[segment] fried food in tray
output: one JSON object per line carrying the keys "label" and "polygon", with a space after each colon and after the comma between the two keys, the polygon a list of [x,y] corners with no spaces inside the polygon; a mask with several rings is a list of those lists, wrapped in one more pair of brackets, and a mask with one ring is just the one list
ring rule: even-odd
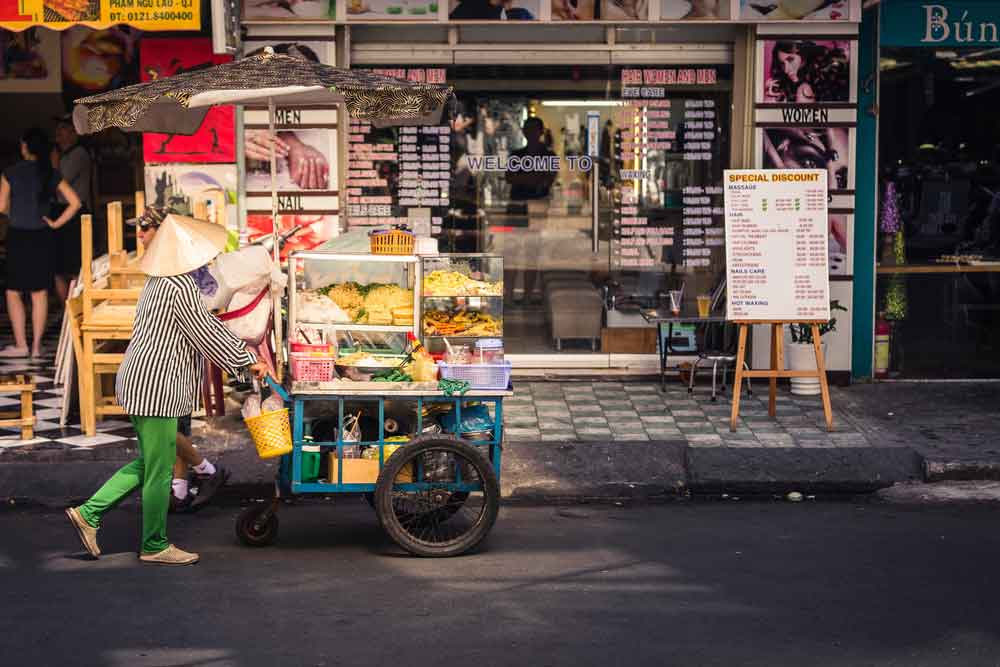
{"label": "fried food in tray", "polygon": [[492,282],[476,280],[458,271],[435,270],[426,275],[423,282],[424,290],[424,296],[503,296],[503,281]]}
{"label": "fried food in tray", "polygon": [[474,337],[502,336],[502,319],[496,316],[476,310],[460,310],[452,312],[440,310],[432,310],[425,313],[423,325],[425,335],[439,336]]}

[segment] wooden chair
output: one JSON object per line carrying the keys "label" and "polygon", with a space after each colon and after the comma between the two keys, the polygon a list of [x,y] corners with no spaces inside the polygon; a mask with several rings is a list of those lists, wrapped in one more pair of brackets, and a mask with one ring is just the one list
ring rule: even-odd
{"label": "wooden chair", "polygon": [[108,207],[108,268],[106,276],[95,279],[93,272],[92,218],[88,215],[83,216],[81,222],[81,291],[78,317],[73,318],[80,342],[78,353],[81,427],[88,436],[96,434],[96,423],[101,417],[126,414],[116,402],[113,389],[105,391],[106,377],[115,375],[124,357],[124,352],[112,350],[116,342],[130,340],[137,304],[145,278],[138,266],[137,257],[130,257],[124,246],[123,216],[121,202],[112,202]]}

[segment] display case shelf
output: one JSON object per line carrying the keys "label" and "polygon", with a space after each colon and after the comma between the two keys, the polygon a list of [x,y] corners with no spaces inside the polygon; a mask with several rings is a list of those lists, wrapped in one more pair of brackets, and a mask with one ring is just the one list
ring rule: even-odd
{"label": "display case shelf", "polygon": [[[470,341],[486,338],[503,337],[503,256],[470,252],[469,254],[443,254],[422,257],[421,324],[422,335],[426,341],[436,341],[428,348],[440,352],[438,339]],[[460,310],[480,313],[496,326],[496,330],[489,332],[469,332],[443,333],[427,330],[427,314],[433,311],[448,311],[453,313]]]}
{"label": "display case shelf", "polygon": [[[421,335],[421,261],[417,256],[377,255],[362,253],[332,253],[306,251],[294,253],[290,256],[289,307],[289,340],[293,340],[302,327],[315,328],[335,337],[339,334],[350,332],[380,334]],[[411,299],[387,303],[380,297],[375,304],[371,302],[373,288],[397,286],[410,292]],[[393,319],[412,321],[412,324],[371,324],[364,322],[344,321],[344,316],[357,317],[362,313],[376,309],[380,311],[380,320]],[[324,306],[341,311],[329,318],[316,314],[316,308],[322,310]],[[349,294],[349,304],[341,294],[336,298],[329,296],[331,291],[339,287]],[[403,313],[393,317],[392,310],[404,309]],[[330,298],[330,304],[322,303],[321,295]]]}

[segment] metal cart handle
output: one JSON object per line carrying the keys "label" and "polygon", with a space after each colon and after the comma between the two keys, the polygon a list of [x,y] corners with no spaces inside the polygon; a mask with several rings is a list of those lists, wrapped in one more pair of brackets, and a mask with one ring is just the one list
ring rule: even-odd
{"label": "metal cart handle", "polygon": [[281,385],[275,382],[270,375],[265,376],[266,381],[273,391],[275,391],[286,402],[290,400],[290,396],[284,389]]}

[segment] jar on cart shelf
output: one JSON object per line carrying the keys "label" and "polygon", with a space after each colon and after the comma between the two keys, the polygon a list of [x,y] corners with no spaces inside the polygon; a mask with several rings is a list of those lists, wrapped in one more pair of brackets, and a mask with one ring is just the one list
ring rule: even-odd
{"label": "jar on cart shelf", "polygon": [[501,364],[504,360],[504,344],[502,339],[491,338],[477,340],[475,343],[476,352],[475,357],[475,362],[482,364]]}

